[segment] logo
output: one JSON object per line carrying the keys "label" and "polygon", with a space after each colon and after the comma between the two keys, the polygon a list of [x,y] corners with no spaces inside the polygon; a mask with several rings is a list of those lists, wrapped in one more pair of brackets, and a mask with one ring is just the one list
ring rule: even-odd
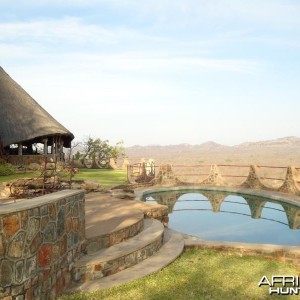
{"label": "logo", "polygon": [[270,278],[270,279],[266,276],[264,275],[258,284],[259,287],[266,285],[269,286],[269,293],[270,295],[274,294],[281,295],[299,295],[300,291],[300,281],[299,276],[287,275],[275,275]]}

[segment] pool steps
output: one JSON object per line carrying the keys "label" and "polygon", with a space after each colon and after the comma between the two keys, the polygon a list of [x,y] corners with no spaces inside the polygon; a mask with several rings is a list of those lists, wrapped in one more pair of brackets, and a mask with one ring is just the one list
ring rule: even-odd
{"label": "pool steps", "polygon": [[102,288],[107,288],[133,280],[142,277],[160,270],[175,260],[182,252],[184,248],[184,240],[181,234],[164,227],[160,221],[153,219],[144,219],[144,214],[137,210],[120,212],[114,217],[109,217],[109,222],[105,209],[102,216],[104,216],[102,220],[93,220],[91,216],[86,227],[86,234],[87,240],[84,246],[84,254],[74,265],[72,271],[73,286],[66,292],[81,291],[79,290],[90,291]]}

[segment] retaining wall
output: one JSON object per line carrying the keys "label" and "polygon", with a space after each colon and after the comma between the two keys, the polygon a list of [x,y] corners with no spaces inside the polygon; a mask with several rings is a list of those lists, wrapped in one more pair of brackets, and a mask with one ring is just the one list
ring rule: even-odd
{"label": "retaining wall", "polygon": [[85,239],[85,200],[83,191],[64,190],[59,192],[39,197],[14,204],[0,206],[0,299],[10,300],[53,299],[62,293],[71,283],[71,270],[76,259],[80,257],[81,246]]}

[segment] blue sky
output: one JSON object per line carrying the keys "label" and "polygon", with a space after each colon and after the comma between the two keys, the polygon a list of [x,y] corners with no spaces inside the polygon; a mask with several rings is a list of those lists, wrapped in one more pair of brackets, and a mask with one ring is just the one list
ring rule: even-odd
{"label": "blue sky", "polygon": [[115,142],[124,140],[125,145],[174,144],[185,143],[198,144],[210,140],[227,145],[232,145],[247,141],[265,140],[292,135],[299,136],[300,114],[300,0],[180,0],[155,0],[149,1],[127,0],[4,1],[0,0],[0,64],[12,78],[18,82],[27,92],[80,140],[88,136],[97,137]]}

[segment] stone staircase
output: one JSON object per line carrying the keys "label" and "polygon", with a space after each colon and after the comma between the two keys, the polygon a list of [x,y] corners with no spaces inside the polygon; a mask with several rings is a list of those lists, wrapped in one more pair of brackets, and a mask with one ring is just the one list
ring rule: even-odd
{"label": "stone staircase", "polygon": [[101,215],[91,212],[87,218],[86,231],[86,236],[87,240],[84,246],[84,255],[77,261],[73,267],[72,272],[73,286],[66,292],[71,292],[79,290],[91,291],[101,288],[106,288],[139,278],[160,270],[172,262],[182,253],[184,246],[184,240],[181,234],[164,227],[160,221],[153,219],[145,219],[144,214],[140,210],[124,209],[120,207],[116,209],[108,207],[101,210]]}

